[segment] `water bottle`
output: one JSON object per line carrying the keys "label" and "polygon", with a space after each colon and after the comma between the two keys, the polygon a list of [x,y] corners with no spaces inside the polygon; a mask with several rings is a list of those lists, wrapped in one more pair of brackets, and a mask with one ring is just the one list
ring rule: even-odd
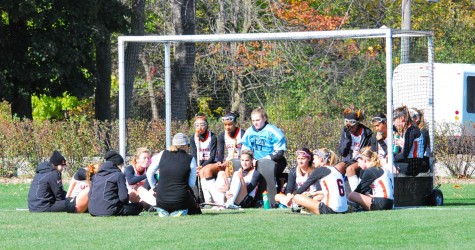
{"label": "water bottle", "polygon": [[263,197],[263,209],[268,210],[266,209],[270,209],[270,203],[268,195],[268,192],[266,191],[264,191],[262,195]]}
{"label": "water bottle", "polygon": [[[397,142],[394,142],[393,151],[394,155],[395,154],[399,153],[400,149],[400,147],[395,143]],[[395,136],[395,140],[397,139],[401,139],[400,138],[399,134],[396,134]]]}

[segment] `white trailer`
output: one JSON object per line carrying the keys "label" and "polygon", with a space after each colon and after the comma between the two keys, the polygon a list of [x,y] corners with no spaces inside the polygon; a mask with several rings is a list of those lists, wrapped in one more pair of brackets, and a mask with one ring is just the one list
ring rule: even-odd
{"label": "white trailer", "polygon": [[[426,121],[433,121],[437,124],[443,124],[452,125],[454,129],[454,135],[457,136],[461,134],[461,124],[466,125],[465,131],[474,135],[474,129],[472,125],[475,121],[475,64],[452,64],[434,63],[432,71],[429,67],[427,63],[400,64],[394,71],[393,77],[394,81],[394,107],[404,105],[421,109],[425,112]],[[429,84],[433,78],[433,90]]]}

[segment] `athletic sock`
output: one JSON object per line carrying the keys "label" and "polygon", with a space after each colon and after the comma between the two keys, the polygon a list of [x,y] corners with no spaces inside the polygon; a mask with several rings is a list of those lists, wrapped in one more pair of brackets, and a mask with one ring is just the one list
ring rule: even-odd
{"label": "athletic sock", "polygon": [[229,192],[234,195],[226,201],[226,206],[234,205],[235,200],[238,194],[241,187],[241,182],[239,177],[236,176],[238,175],[234,175],[231,181]]}
{"label": "athletic sock", "polygon": [[208,188],[211,194],[213,201],[218,205],[223,205],[224,203],[224,193],[218,191],[217,188],[216,180],[214,179],[210,180],[207,180]]}
{"label": "athletic sock", "polygon": [[201,178],[201,187],[203,192],[203,196],[205,201],[205,203],[212,203],[212,197],[209,189],[208,180],[205,178]]}
{"label": "athletic sock", "polygon": [[351,191],[354,191],[358,185],[359,184],[359,180],[358,176],[354,175],[353,176],[347,177],[348,181]]}

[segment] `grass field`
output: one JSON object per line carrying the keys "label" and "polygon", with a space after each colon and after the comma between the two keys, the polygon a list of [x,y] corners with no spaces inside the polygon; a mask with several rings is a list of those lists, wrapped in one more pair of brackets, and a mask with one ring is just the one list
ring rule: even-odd
{"label": "grass field", "polygon": [[39,214],[16,209],[27,208],[27,196],[29,184],[0,184],[0,249],[140,249],[308,249],[312,248],[349,249],[473,249],[475,245],[475,184],[461,185],[447,184],[441,186],[445,199],[445,205],[440,207],[423,207],[380,212],[363,212],[338,215],[311,216],[292,213],[286,210],[276,209],[272,210],[252,209],[241,211],[222,211],[218,212],[205,210],[203,215],[174,218],[160,218],[153,213],[144,212],[139,217],[113,217],[103,218],[93,217],[88,214],[46,213]]}

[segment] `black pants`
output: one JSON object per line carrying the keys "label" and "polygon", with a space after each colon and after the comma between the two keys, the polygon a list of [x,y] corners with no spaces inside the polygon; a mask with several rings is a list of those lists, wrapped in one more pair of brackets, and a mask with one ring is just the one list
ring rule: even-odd
{"label": "black pants", "polygon": [[143,204],[139,203],[128,203],[130,204],[125,204],[118,208],[118,209],[115,215],[120,216],[132,216],[137,215],[141,213],[143,209]]}
{"label": "black pants", "polygon": [[173,203],[168,203],[160,202],[157,198],[157,207],[161,208],[165,210],[170,213],[179,210],[189,209],[187,214],[190,215],[202,214],[201,210],[192,189],[188,187],[187,190],[187,196],[184,201]]}
{"label": "black pants", "polygon": [[52,204],[45,212],[65,212],[66,210],[66,200],[59,200]]}

